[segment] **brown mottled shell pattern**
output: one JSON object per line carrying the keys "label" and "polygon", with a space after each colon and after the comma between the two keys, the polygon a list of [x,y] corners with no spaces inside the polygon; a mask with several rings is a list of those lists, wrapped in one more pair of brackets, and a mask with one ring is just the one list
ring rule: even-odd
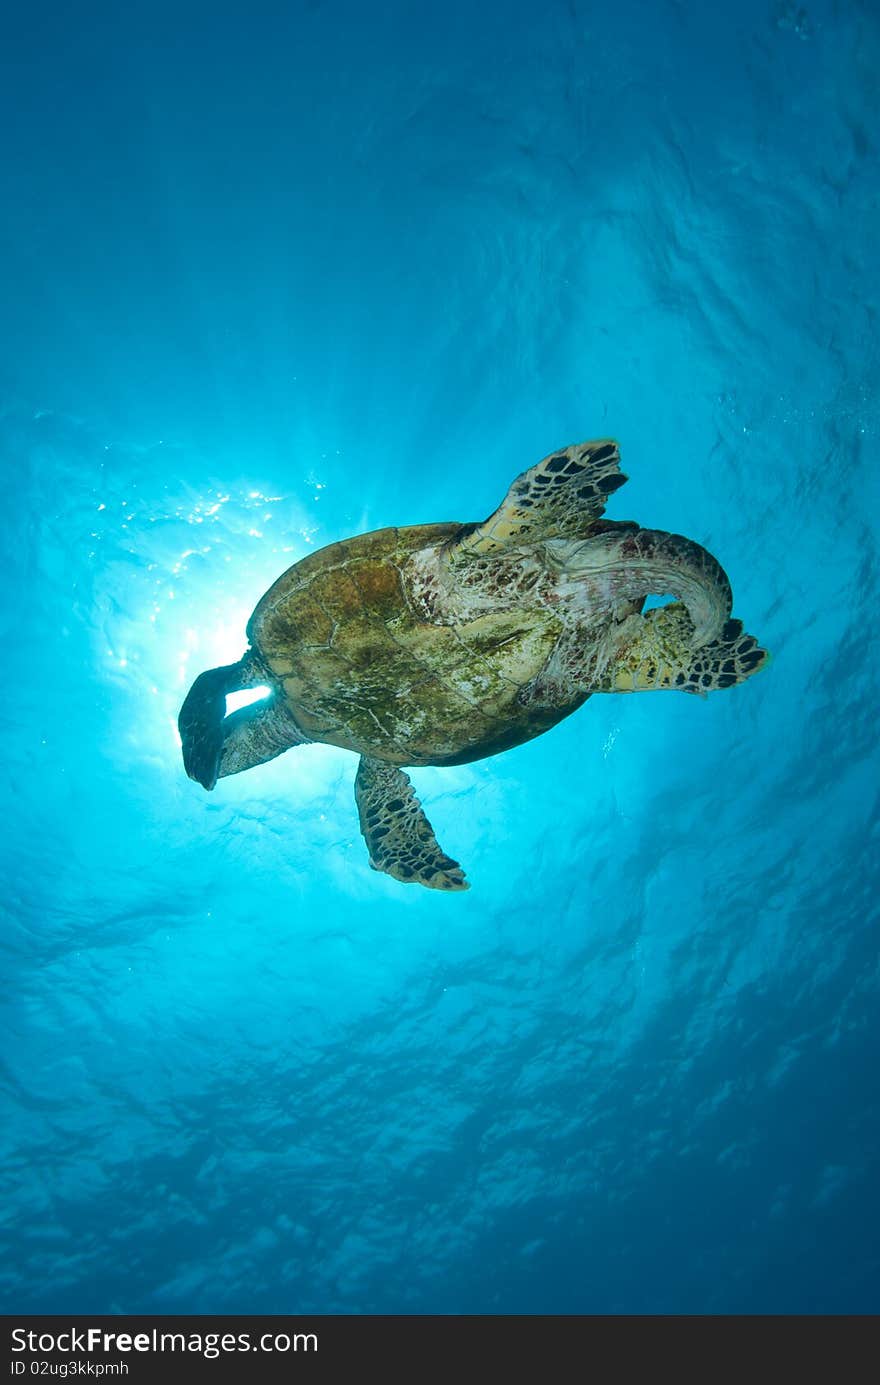
{"label": "brown mottled shell pattern", "polygon": [[451,523],[385,529],[333,544],[299,562],[281,576],[258,604],[247,629],[252,645],[282,687],[297,723],[309,737],[400,764],[459,764],[503,750],[540,734],[580,705],[583,693],[558,709],[527,707],[517,700],[523,688],[541,672],[559,636],[562,625],[551,611],[539,608],[483,612],[458,625],[432,623],[414,601],[406,570],[414,553],[452,541],[466,526]]}

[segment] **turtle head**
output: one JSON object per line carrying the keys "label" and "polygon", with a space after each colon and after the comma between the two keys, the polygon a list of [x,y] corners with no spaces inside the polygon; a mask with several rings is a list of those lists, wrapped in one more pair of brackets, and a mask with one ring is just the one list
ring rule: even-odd
{"label": "turtle head", "polygon": [[693,626],[692,647],[697,648],[718,636],[732,611],[732,591],[727,575],[714,557],[699,545],[680,535],[640,528],[631,524],[608,524],[585,540],[565,545],[564,565],[567,575],[578,579],[591,578],[601,584],[609,602],[641,602],[648,595],[672,595],[685,606]]}

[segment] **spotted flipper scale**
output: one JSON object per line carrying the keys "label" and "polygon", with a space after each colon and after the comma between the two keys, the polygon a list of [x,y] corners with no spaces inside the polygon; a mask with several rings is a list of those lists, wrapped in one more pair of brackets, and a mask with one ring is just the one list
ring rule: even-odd
{"label": "spotted flipper scale", "polygon": [[596,691],[623,692],[662,689],[678,690],[703,695],[714,690],[733,686],[744,681],[765,666],[770,657],[754,637],[744,633],[741,620],[728,619],[716,639],[694,650],[692,642],[694,626],[684,604],[676,602],[646,611],[643,616],[630,617],[621,647],[615,659],[610,661],[598,683]]}
{"label": "spotted flipper scale", "polygon": [[369,851],[371,867],[405,883],[418,883],[430,888],[447,891],[459,891],[469,888],[459,863],[442,851],[408,777],[400,768],[363,755],[360,761],[355,784],[355,793],[361,829]]}
{"label": "spotted flipper scale", "polygon": [[449,552],[454,563],[472,556],[488,556],[500,554],[521,544],[539,542],[551,538],[584,538],[603,514],[608,496],[624,484],[627,478],[620,470],[618,445],[611,439],[602,439],[567,447],[555,452],[516,478],[498,509],[485,521],[460,537]]}

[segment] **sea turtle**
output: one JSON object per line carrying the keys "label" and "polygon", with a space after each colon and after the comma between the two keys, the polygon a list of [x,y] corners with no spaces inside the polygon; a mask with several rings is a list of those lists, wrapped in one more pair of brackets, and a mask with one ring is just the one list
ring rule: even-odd
{"label": "sea turtle", "polygon": [[[467,889],[463,871],[440,847],[402,766],[450,766],[476,761],[534,738],[577,709],[592,693],[671,689],[700,694],[739,683],[760,669],[768,655],[732,616],[732,587],[719,564],[704,548],[678,535],[601,519],[608,496],[624,484],[616,442],[603,439],[558,449],[515,480],[498,509],[483,523],[437,523],[376,531],[331,544],[291,566],[261,598],[247,626],[250,649],[238,663],[201,673],[182,704],[179,721],[185,771],[209,791],[221,777],[254,767],[301,743],[325,742],[360,754],[354,791],[372,867],[403,881],[445,890]],[[269,685],[271,696],[225,716],[227,693],[260,684]],[[671,603],[642,610],[651,593],[676,596]]]}

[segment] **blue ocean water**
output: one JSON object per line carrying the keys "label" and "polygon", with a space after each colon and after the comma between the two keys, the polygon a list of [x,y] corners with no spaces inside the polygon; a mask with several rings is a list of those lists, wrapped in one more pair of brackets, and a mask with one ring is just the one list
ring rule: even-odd
{"label": "blue ocean water", "polygon": [[[871,0],[484,3],[332,0],[179,4],[29,8],[5,15],[0,78],[3,186],[0,372],[5,684],[3,711],[3,1312],[866,1313],[880,1309],[878,1198],[878,467],[878,10]],[[712,697],[600,697],[536,742],[470,767],[412,772],[440,841],[468,870],[470,893],[442,896],[371,873],[356,824],[353,755],[310,746],[205,792],[184,777],[174,722],[193,675],[242,654],[248,612],[283,568],[326,542],[390,524],[486,516],[516,474],[562,443],[617,436],[630,481],[608,514],[687,534],[717,554],[733,581],[736,612],[775,656],[759,678]]]}

